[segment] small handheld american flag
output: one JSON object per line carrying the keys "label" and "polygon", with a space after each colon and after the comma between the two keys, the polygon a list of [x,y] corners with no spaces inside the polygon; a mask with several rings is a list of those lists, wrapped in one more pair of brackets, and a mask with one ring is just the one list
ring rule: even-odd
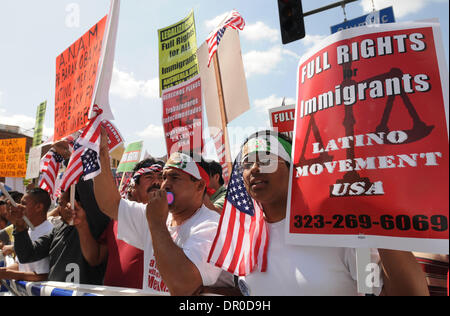
{"label": "small handheld american flag", "polygon": [[245,22],[241,15],[234,9],[217,28],[208,36],[207,40],[209,51],[209,55],[208,68],[215,53],[217,52],[218,46],[225,32],[228,27],[232,28],[236,30],[243,30],[245,26]]}
{"label": "small handheld american flag", "polygon": [[244,185],[242,170],[240,164],[242,153],[239,153],[234,163],[231,178],[227,190],[226,198],[217,233],[210,252],[208,261],[225,270],[238,276],[244,276],[250,274],[258,267],[262,272],[266,271],[267,264],[268,232],[267,225],[263,215],[263,211],[259,204],[250,197]]}
{"label": "small handheld american flag", "polygon": [[45,190],[49,193],[50,197],[55,198],[55,192],[56,183],[58,172],[62,163],[64,159],[63,157],[52,150],[50,150],[41,160],[40,172],[41,174],[38,185],[41,189]]}
{"label": "small handheld american flag", "polygon": [[94,105],[94,110],[97,114],[97,116],[91,119],[88,125],[84,130],[80,137],[75,141],[72,155],[71,155],[69,163],[63,177],[61,187],[61,191],[67,191],[71,185],[78,183],[80,176],[84,174],[84,180],[89,180],[101,173],[101,168],[99,158],[100,139],[101,133],[102,111],[98,106]]}

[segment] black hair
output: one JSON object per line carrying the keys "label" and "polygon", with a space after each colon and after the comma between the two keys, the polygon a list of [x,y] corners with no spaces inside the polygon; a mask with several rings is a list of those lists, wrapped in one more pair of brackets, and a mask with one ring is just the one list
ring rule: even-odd
{"label": "black hair", "polygon": [[43,204],[44,210],[42,210],[46,213],[47,213],[49,209],[51,204],[51,200],[49,195],[48,192],[40,188],[34,188],[30,190],[29,190],[27,194],[32,197],[32,198],[35,203],[39,203]]}
{"label": "black hair", "polygon": [[219,174],[219,183],[221,186],[224,185],[224,180],[222,175],[223,173],[222,166],[217,162],[213,160],[209,162],[209,164],[210,174],[209,172],[210,177],[215,176],[213,175]]}
{"label": "black hair", "polygon": [[17,191],[13,191],[9,192],[9,193],[11,197],[16,203],[20,203],[22,198],[24,194]]}
{"label": "black hair", "polygon": [[[139,170],[143,168],[147,168],[152,166],[153,165],[157,164],[161,166],[162,167],[164,167],[164,162],[160,161],[162,160],[157,160],[153,158],[147,158],[137,163],[133,170],[133,174],[137,172]],[[138,184],[139,184],[140,176],[137,176],[135,179],[135,183]]]}

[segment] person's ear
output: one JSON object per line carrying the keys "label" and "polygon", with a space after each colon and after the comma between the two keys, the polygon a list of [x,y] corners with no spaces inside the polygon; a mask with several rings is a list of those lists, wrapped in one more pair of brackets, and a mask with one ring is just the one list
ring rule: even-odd
{"label": "person's ear", "polygon": [[43,212],[44,208],[44,204],[42,203],[36,203],[35,206],[36,211],[39,213]]}
{"label": "person's ear", "polygon": [[197,181],[197,189],[198,191],[203,193],[204,192],[206,188],[206,184],[205,180],[201,179],[202,180]]}

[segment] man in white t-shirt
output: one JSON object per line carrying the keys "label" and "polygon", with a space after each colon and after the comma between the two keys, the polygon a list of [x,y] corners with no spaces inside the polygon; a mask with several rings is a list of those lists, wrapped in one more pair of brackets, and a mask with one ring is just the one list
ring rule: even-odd
{"label": "man in white t-shirt", "polygon": [[[28,233],[32,241],[35,241],[42,236],[52,232],[53,226],[47,219],[47,213],[51,203],[49,195],[47,192],[39,188],[36,188],[31,190],[23,196],[20,205],[22,206],[23,212],[34,226],[34,230],[28,229]],[[35,282],[48,280],[47,278],[49,271],[49,256],[40,260],[31,263],[23,264],[16,260],[16,263],[5,268],[0,268],[0,279],[11,279]]]}
{"label": "man in white t-shirt", "polygon": [[[203,199],[209,180],[208,172],[204,169],[207,164],[202,160],[194,160],[191,156],[180,153],[174,153],[170,158],[163,169],[163,182],[160,190],[150,192],[148,205],[121,199],[113,180],[112,174],[109,168],[102,168],[102,173],[94,179],[94,188],[96,199],[101,210],[110,217],[118,220],[118,238],[144,251],[143,289],[156,294],[187,295],[194,295],[199,293],[204,286],[232,286],[232,275],[224,275],[220,269],[206,262],[215,235],[219,220],[219,215],[215,212],[208,209],[203,205]],[[109,166],[109,161],[106,134],[102,133],[100,156],[102,166]]]}
{"label": "man in white t-shirt", "polygon": [[[323,295],[357,295],[357,279],[355,249],[334,247],[299,246],[289,245],[285,242],[286,209],[289,184],[289,167],[291,163],[292,145],[290,139],[273,131],[262,131],[252,135],[243,143],[229,183],[239,183],[250,197],[255,209],[254,215],[261,211],[263,220],[259,229],[263,231],[260,243],[253,243],[254,247],[238,257],[232,253],[239,260],[222,260],[223,249],[230,249],[224,245],[228,231],[225,216],[232,212],[238,213],[237,208],[224,207],[223,218],[217,239],[211,252],[211,262],[240,276],[239,287],[244,295],[264,296],[291,295],[308,295],[312,296]],[[373,249],[371,265],[378,268],[379,274],[373,273],[373,289],[375,294],[394,295],[429,295],[423,272],[411,252],[382,249]],[[238,268],[248,266],[247,270]],[[243,227],[244,234],[249,235]]]}

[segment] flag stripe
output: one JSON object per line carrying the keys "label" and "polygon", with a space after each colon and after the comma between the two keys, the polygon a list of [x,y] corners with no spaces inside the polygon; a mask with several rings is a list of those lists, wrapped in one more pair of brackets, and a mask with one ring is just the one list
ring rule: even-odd
{"label": "flag stripe", "polygon": [[260,204],[251,199],[244,185],[242,170],[239,164],[242,155],[239,154],[233,166],[232,172],[226,195],[225,206],[220,219],[218,229],[208,258],[208,262],[213,263],[217,266],[235,275],[242,276],[248,275],[258,267],[262,271],[266,271],[267,265],[268,236],[267,227]]}
{"label": "flag stripe", "polygon": [[99,159],[100,138],[101,132],[101,123],[103,119],[102,115],[103,111],[97,105],[93,105],[93,110],[97,115],[89,121],[89,122],[79,138],[75,141],[74,150],[71,156],[69,164],[66,171],[63,176],[61,187],[61,191],[67,191],[70,186],[77,183],[81,175],[84,175],[84,180],[88,180],[93,178],[99,174],[101,170]]}
{"label": "flag stripe", "polygon": [[222,248],[222,251],[216,263],[216,264],[221,265],[223,265],[223,263],[229,251],[233,237],[234,232],[236,212],[234,212],[233,207],[228,201],[226,201],[228,210],[228,227],[227,232],[225,236],[226,238],[224,244]]}
{"label": "flag stripe", "polygon": [[62,160],[63,162],[63,157],[58,154],[51,149],[41,160],[40,167],[40,171],[41,175],[37,185],[42,189],[47,191],[52,199],[54,199],[55,190],[57,174],[60,167]]}

